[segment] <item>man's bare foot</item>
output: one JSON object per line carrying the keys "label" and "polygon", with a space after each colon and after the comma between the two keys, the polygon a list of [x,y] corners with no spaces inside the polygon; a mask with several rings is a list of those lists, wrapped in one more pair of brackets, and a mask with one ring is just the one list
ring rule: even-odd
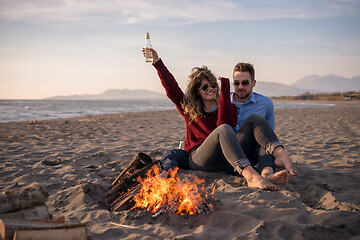
{"label": "man's bare foot", "polygon": [[279,146],[277,147],[276,147],[272,154],[275,158],[274,162],[276,166],[280,168],[284,168],[292,175],[298,175],[298,173],[292,162],[289,157],[286,151],[280,146]]}
{"label": "man's bare foot", "polygon": [[242,172],[242,174],[245,178],[249,187],[258,188],[271,191],[276,191],[280,189],[278,186],[272,183],[267,179],[259,175],[251,166],[246,166]]}
{"label": "man's bare foot", "polygon": [[286,169],[281,171],[277,172],[276,172],[272,174],[267,175],[265,178],[272,183],[277,184],[284,184],[289,181],[290,176]]}

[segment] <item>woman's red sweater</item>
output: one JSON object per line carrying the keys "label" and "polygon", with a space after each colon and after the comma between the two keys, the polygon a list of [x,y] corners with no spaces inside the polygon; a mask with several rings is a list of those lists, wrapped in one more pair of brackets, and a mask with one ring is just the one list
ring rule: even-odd
{"label": "woman's red sweater", "polygon": [[184,144],[184,149],[189,155],[193,149],[200,146],[210,133],[217,127],[223,124],[228,124],[232,127],[235,127],[237,120],[237,108],[230,100],[230,86],[229,79],[225,78],[221,78],[221,93],[218,102],[218,110],[208,113],[204,112],[204,117],[198,117],[196,121],[190,122],[188,115],[184,114],[181,102],[184,98],[184,94],[173,76],[164,64],[161,59],[152,65],[156,68],[162,84],[165,89],[167,96],[176,106],[180,114],[184,117],[186,125],[186,138]]}

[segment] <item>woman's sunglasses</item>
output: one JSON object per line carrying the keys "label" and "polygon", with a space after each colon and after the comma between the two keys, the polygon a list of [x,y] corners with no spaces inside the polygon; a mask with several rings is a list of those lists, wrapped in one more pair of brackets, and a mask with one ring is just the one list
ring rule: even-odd
{"label": "woman's sunglasses", "polygon": [[211,82],[213,83],[207,84],[207,83],[200,87],[199,89],[204,90],[202,91],[207,91],[209,87],[213,88],[214,89],[218,87],[216,83],[215,82]]}
{"label": "woman's sunglasses", "polygon": [[[244,86],[246,86],[250,84],[250,81],[248,80],[243,80],[245,81],[241,81],[241,84]],[[239,86],[237,85],[240,85],[240,81],[235,81],[234,80],[233,85]]]}

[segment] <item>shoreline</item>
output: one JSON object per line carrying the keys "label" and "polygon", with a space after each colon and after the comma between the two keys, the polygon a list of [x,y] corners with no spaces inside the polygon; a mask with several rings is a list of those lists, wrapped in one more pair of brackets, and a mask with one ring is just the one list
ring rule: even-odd
{"label": "shoreline", "polygon": [[[317,108],[340,107],[360,107],[360,100],[342,101],[330,101],[308,100],[273,100],[275,106],[275,110],[282,109],[292,109],[307,108],[311,108],[315,107]],[[66,119],[71,119],[85,117],[95,117],[100,115],[109,114],[121,114],[134,113],[147,112],[170,111],[175,110],[175,106],[172,106],[171,109],[167,108],[163,109],[138,109],[133,111],[125,110],[118,112],[108,113],[90,114],[84,114],[74,113],[75,116],[53,117],[42,117],[39,119],[20,120],[0,121],[0,123],[19,122],[34,122],[47,120]],[[289,106],[277,106],[277,104],[289,104]],[[291,106],[291,104],[295,104],[295,106]],[[44,114],[43,112],[40,114]]]}

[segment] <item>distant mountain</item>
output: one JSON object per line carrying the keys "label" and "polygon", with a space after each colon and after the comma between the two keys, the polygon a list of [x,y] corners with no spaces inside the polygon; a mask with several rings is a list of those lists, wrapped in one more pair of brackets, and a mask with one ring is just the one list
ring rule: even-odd
{"label": "distant mountain", "polygon": [[[328,93],[352,91],[360,91],[360,76],[350,78],[346,78],[334,75],[319,76],[317,75],[310,75],[312,76],[307,76],[290,85],[272,82],[265,82],[257,81],[254,91],[261,94],[271,97],[288,96],[296,96],[306,92],[315,93]],[[141,90],[117,89],[110,89],[100,94],[94,95],[87,94],[85,95],[57,96],[48,98],[46,99],[63,100],[106,100],[137,99],[164,99],[166,98],[165,94],[153,91],[140,89]]]}
{"label": "distant mountain", "polygon": [[253,91],[262,94],[266,96],[272,97],[287,96],[294,96],[307,92],[308,90],[298,88],[288,85],[279,83],[271,82],[265,82],[257,81]]}
{"label": "distant mountain", "polygon": [[334,75],[319,76],[317,75],[310,75],[312,76],[307,76],[290,85],[283,84],[271,82],[265,82],[257,81],[254,91],[261,94],[271,97],[288,96],[294,96],[299,95],[306,92],[315,93],[330,93],[339,92],[356,91],[360,91],[360,76],[355,77],[351,78],[347,78]]}
{"label": "distant mountain", "polygon": [[153,91],[147,90],[137,90],[121,89],[123,90],[115,89],[111,89],[99,94],[95,95],[89,94],[81,95],[59,96],[51,97],[45,99],[52,100],[118,100],[127,99],[131,100],[136,99],[165,99],[166,97],[164,94]]}
{"label": "distant mountain", "polygon": [[294,83],[292,86],[303,89],[308,89],[309,93],[323,92],[330,93],[337,92],[356,91],[360,91],[360,75],[352,78],[347,78],[339,76],[333,75],[317,76],[319,75],[310,75],[312,76],[307,76]]}

